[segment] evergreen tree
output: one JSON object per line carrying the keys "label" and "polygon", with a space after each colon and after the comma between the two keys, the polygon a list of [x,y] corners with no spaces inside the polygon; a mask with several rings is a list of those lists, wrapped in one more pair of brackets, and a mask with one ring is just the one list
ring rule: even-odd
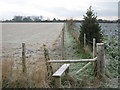
{"label": "evergreen tree", "polygon": [[87,8],[87,11],[86,16],[84,15],[83,14],[84,18],[82,25],[80,27],[80,41],[83,45],[84,35],[85,32],[86,36],[86,40],[87,38],[86,42],[87,44],[92,45],[93,39],[94,37],[96,40],[96,42],[101,42],[102,36],[101,30],[101,26],[99,24],[97,20],[97,16],[94,14],[92,8],[91,10],[91,5],[88,10]]}

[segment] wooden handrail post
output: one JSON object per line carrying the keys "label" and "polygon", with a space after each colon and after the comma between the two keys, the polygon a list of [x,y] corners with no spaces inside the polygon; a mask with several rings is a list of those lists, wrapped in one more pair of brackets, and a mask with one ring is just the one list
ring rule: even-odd
{"label": "wooden handrail post", "polygon": [[26,73],[26,62],[25,58],[26,60],[25,51],[25,43],[22,43],[22,63],[23,71],[22,69],[23,73]]}
{"label": "wooden handrail post", "polygon": [[104,56],[104,43],[97,43],[97,62],[96,60],[97,68],[96,66],[97,70],[97,77],[103,80],[104,79],[105,69]]}
{"label": "wooden handrail post", "polygon": [[86,45],[86,34],[84,32],[84,49]]}

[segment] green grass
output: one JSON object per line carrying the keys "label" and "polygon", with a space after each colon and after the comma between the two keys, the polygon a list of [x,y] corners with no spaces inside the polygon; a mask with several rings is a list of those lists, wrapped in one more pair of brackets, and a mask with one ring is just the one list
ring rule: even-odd
{"label": "green grass", "polygon": [[[90,52],[86,52],[80,43],[77,42],[74,38],[69,31],[65,30],[65,45],[64,47],[66,51],[65,57],[67,58],[65,59],[75,59],[73,60],[78,59],[88,59],[92,58],[91,54]],[[82,86],[82,80],[83,82],[86,77],[87,79],[88,80],[84,83],[87,83],[87,81],[92,82],[93,82],[95,78],[94,77],[94,73],[93,69],[94,71],[94,66],[92,65],[88,66],[90,67],[88,68],[84,71],[77,75],[75,73],[87,63],[87,62],[85,63],[71,63],[70,68],[70,73],[69,71],[70,76],[72,76],[76,82],[76,87],[79,87],[77,88],[84,86],[83,84]]]}

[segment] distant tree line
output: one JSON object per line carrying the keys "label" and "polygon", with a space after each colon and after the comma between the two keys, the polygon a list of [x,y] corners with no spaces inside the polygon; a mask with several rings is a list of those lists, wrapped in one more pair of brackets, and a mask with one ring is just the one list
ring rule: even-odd
{"label": "distant tree line", "polygon": [[[51,21],[48,17],[47,19],[43,19],[43,16],[14,16],[11,20],[4,20],[2,22],[65,22],[66,20],[60,20],[60,19],[53,18]],[[120,20],[114,20],[114,21],[111,21],[111,20],[102,20],[102,19],[98,19],[98,21],[99,23],[117,23],[117,22],[120,22]],[[74,20],[74,22],[83,22],[83,20]],[[0,22],[1,22],[1,21]]]}
{"label": "distant tree line", "polygon": [[101,23],[116,23],[120,21],[120,20],[106,20],[98,19],[98,22]]}
{"label": "distant tree line", "polygon": [[5,20],[2,22],[64,22],[66,20],[62,20],[54,18],[53,19],[53,20],[48,19],[50,18],[44,19],[43,20],[43,16],[14,16],[13,19],[9,20]]}

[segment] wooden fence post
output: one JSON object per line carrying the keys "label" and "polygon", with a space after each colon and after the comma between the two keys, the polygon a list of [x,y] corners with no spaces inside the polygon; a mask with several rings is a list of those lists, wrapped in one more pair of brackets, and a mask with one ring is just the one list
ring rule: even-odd
{"label": "wooden fence post", "polygon": [[96,51],[95,53],[96,50],[95,47],[96,41],[95,43],[95,38],[93,38],[93,59],[95,56]]}
{"label": "wooden fence post", "polygon": [[86,34],[84,32],[84,49],[86,45]]}
{"label": "wooden fence post", "polygon": [[63,28],[62,31],[62,58],[64,61],[64,29],[66,28]]}
{"label": "wooden fence post", "polygon": [[47,61],[50,60],[47,48],[46,49],[46,45],[43,45],[44,49],[44,53],[46,65],[48,77],[47,79],[51,79],[53,72],[52,65]]}
{"label": "wooden fence post", "polygon": [[22,63],[23,71],[22,69],[23,73],[26,73],[26,62],[25,58],[26,60],[25,49],[25,43],[22,43]]}
{"label": "wooden fence post", "polygon": [[97,67],[97,77],[100,79],[104,80],[105,69],[104,58],[104,43],[97,43],[97,58],[98,58],[96,62],[97,65],[96,69]]}

